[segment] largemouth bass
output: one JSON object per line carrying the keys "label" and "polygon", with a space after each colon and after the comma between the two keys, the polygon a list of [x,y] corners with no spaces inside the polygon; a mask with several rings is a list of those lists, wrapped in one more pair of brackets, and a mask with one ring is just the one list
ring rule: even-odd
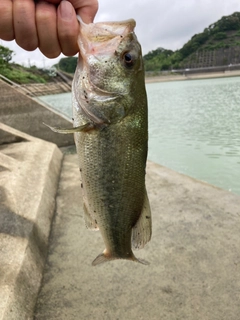
{"label": "largemouth bass", "polygon": [[[144,260],[137,259],[132,252],[132,248],[140,249],[151,239],[151,213],[145,185],[145,172],[147,153],[148,134],[147,101],[141,47],[134,32],[135,21],[131,19],[123,22],[113,22],[84,24],[80,19],[80,33],[78,41],[80,52],[73,83],[73,110],[74,124],[75,140],[79,162],[84,207],[85,221],[87,228],[100,231],[105,244],[105,250],[92,262],[93,266],[114,259],[126,259],[146,263]],[[64,133],[70,130],[56,130]]]}

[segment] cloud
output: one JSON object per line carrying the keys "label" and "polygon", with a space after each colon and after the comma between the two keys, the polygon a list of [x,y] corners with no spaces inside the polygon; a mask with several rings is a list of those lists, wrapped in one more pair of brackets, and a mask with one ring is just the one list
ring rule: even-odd
{"label": "cloud", "polygon": [[[142,46],[144,54],[159,47],[174,50],[179,49],[195,34],[203,31],[206,27],[220,19],[225,15],[229,15],[240,10],[240,2],[236,0],[180,0],[133,0],[129,1],[107,0],[99,0],[99,11],[96,17],[95,21],[108,21],[125,20],[133,17],[137,21],[136,34]],[[56,63],[63,55],[56,59],[48,59],[42,55],[40,51],[36,50],[32,52],[27,52],[18,47],[15,42],[9,42],[1,41],[2,45],[6,46],[15,51],[14,61],[27,65],[50,66]]]}

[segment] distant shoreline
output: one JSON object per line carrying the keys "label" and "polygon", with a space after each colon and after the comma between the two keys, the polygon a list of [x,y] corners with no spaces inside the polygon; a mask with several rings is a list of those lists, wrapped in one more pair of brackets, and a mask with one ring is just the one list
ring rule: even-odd
{"label": "distant shoreline", "polygon": [[173,81],[196,80],[203,79],[219,78],[240,76],[240,70],[237,70],[233,71],[218,72],[208,73],[200,73],[181,75],[166,75],[158,76],[146,77],[145,80],[146,83],[166,82]]}

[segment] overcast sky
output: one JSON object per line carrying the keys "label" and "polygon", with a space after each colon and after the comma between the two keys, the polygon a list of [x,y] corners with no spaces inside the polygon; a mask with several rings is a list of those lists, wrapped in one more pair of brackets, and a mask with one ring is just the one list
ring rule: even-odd
{"label": "overcast sky", "polygon": [[[240,0],[123,0],[99,0],[99,10],[94,22],[101,21],[110,21],[125,20],[129,18],[133,18],[137,21],[136,34],[142,46],[143,54],[160,47],[173,50],[180,49],[194,34],[202,32],[204,28],[217,21],[223,16],[229,15],[240,10]],[[31,65],[44,66],[50,66],[57,62],[60,58],[54,59],[48,59],[42,55],[40,51],[36,50],[32,52],[25,51],[16,45],[15,41],[7,42],[0,40],[0,44],[8,47],[15,52],[14,61],[27,66]]]}

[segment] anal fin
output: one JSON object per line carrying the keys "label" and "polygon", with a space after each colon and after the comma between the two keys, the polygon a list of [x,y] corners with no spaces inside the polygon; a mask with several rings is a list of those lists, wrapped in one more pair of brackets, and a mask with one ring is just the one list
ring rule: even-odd
{"label": "anal fin", "polygon": [[146,243],[150,241],[152,232],[152,226],[151,211],[149,202],[147,194],[147,192],[145,189],[144,201],[142,211],[140,216],[138,220],[132,229],[132,247],[136,249],[140,249],[144,247]]}

